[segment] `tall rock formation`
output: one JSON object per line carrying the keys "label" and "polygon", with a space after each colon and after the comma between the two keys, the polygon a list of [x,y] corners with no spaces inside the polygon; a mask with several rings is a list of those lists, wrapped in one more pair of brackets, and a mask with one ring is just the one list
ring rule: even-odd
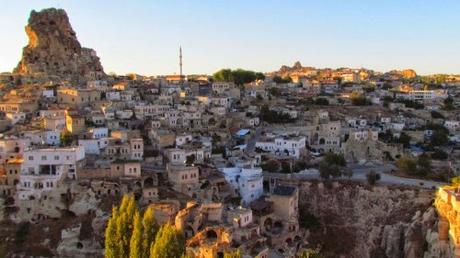
{"label": "tall rock formation", "polygon": [[101,78],[105,76],[102,66],[94,50],[87,48],[83,48],[78,41],[76,35],[69,22],[69,19],[65,11],[61,9],[50,8],[37,12],[33,10],[30,15],[28,24],[25,28],[29,41],[28,45],[23,48],[23,57],[13,72],[30,76],[44,76],[57,77],[64,80],[79,81],[79,82]]}

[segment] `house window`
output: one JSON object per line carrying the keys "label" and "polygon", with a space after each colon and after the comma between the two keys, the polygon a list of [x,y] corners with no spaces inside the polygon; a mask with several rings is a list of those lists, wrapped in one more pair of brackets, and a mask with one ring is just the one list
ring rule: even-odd
{"label": "house window", "polygon": [[59,156],[57,154],[55,157],[54,155],[54,160],[59,160]]}
{"label": "house window", "polygon": [[28,160],[33,161],[34,160],[33,156],[29,156],[28,159]]}
{"label": "house window", "polygon": [[46,156],[41,156],[41,160],[45,161],[46,160],[47,160]]}

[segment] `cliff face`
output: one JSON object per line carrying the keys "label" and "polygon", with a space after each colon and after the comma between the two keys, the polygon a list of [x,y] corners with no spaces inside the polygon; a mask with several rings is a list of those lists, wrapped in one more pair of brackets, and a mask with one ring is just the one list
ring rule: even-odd
{"label": "cliff face", "polygon": [[347,185],[336,184],[330,189],[324,187],[322,183],[307,183],[301,188],[299,208],[317,217],[319,221],[319,226],[310,230],[309,242],[314,245],[322,245],[322,252],[327,257],[393,257],[397,258],[404,257],[412,258],[423,257],[451,257],[451,248],[448,244],[438,241],[437,232],[438,219],[435,211],[431,204],[433,198],[432,193],[420,190],[409,190],[389,189],[385,187],[376,187],[369,189],[355,184]]}
{"label": "cliff face", "polygon": [[101,64],[94,50],[86,48],[82,48],[77,39],[76,35],[69,22],[68,16],[64,10],[51,8],[52,9],[45,9],[39,12],[33,11],[31,12],[28,24],[25,28],[29,41],[28,45],[23,48],[23,57],[13,72],[21,74],[28,75],[56,76],[62,79],[76,81],[81,81],[100,78],[105,75]]}

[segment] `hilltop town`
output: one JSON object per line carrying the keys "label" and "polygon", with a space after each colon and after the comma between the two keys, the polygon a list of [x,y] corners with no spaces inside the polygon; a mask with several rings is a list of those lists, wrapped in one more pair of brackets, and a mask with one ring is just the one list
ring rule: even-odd
{"label": "hilltop town", "polygon": [[[367,69],[341,68],[337,69],[306,67],[299,62],[272,72],[223,69],[211,75],[185,75],[182,71],[182,48],[180,54],[180,72],[174,75],[146,76],[133,73],[125,75],[106,74],[95,50],[81,46],[64,10],[52,9],[32,11],[26,30],[29,41],[17,66],[13,71],[0,74],[0,240],[0,256],[17,257],[104,257],[105,230],[114,208],[118,206],[123,196],[133,196],[140,211],[151,209],[158,225],[172,224],[184,237],[184,254],[188,257],[221,257],[237,250],[242,257],[297,257],[307,250],[322,253],[328,257],[375,257],[423,257],[424,252],[439,250],[433,257],[450,257],[438,247],[425,244],[437,218],[431,205],[434,189],[460,174],[460,75],[419,75],[411,69],[380,72]],[[341,205],[353,205],[342,213],[357,216],[373,214],[382,220],[367,218],[366,223],[378,225],[378,231],[348,230],[346,234],[374,234],[376,243],[368,244],[365,251],[355,242],[343,242],[350,250],[339,250],[320,240],[322,231],[326,232],[325,219],[340,216]],[[379,207],[371,208],[376,202],[388,208],[381,212]],[[403,222],[392,221],[392,214],[398,214]],[[362,213],[357,215],[351,210],[359,208]],[[413,229],[418,227],[421,233],[417,235]],[[403,248],[394,247],[407,241]],[[441,240],[448,241],[444,233]]]}

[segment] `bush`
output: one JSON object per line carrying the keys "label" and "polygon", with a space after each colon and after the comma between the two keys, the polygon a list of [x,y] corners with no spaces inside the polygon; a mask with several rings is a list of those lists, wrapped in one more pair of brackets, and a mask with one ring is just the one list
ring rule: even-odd
{"label": "bush", "polygon": [[372,171],[369,171],[366,175],[367,180],[369,184],[373,186],[373,185],[377,184],[375,183],[381,179],[381,175],[380,174],[375,172],[376,171],[370,170]]}
{"label": "bush", "polygon": [[286,83],[290,83],[292,82],[292,78],[288,76],[287,76],[283,78],[279,76],[274,76],[273,79],[274,82],[278,84]]}
{"label": "bush", "polygon": [[299,214],[299,226],[305,229],[312,229],[310,228],[318,227],[320,224],[319,219],[315,216],[309,212],[304,209],[300,209]]}
{"label": "bush", "polygon": [[316,98],[314,102],[316,106],[317,105],[322,105],[326,106],[330,104],[329,103],[328,99],[324,98],[317,98],[317,100]]}
{"label": "bush", "polygon": [[399,99],[398,102],[400,103],[404,103],[407,108],[422,109],[424,108],[424,104],[421,103],[416,101],[411,100]]}
{"label": "bush", "polygon": [[431,174],[431,161],[429,156],[425,154],[421,154],[417,159],[406,157],[399,159],[396,163],[397,166],[399,170],[403,173],[407,175],[413,176],[424,177],[430,174]]}
{"label": "bush", "polygon": [[279,170],[279,166],[278,162],[273,160],[270,160],[261,165],[262,170],[264,171],[273,172],[277,172]]}
{"label": "bush", "polygon": [[434,119],[444,119],[444,116],[440,113],[436,111],[432,110],[434,111],[431,111],[431,117]]}
{"label": "bush", "polygon": [[319,167],[320,176],[324,179],[327,180],[331,178],[331,177],[336,178],[341,176],[341,170],[339,166],[332,164],[332,165],[327,163],[323,161],[321,161]]}
{"label": "bush", "polygon": [[24,222],[18,225],[20,226],[16,232],[15,239],[15,244],[19,246],[21,246],[26,240],[29,233],[30,225],[30,223],[26,222]]}
{"label": "bush", "polygon": [[298,172],[304,170],[308,167],[308,163],[304,161],[301,160],[301,161],[296,162],[294,165],[293,172]]}
{"label": "bush", "polygon": [[289,163],[290,162],[285,162],[281,163],[281,168],[283,173],[291,173],[292,171],[291,172],[291,167]]}
{"label": "bush", "polygon": [[353,92],[350,97],[352,104],[357,106],[361,106],[368,105],[370,104],[366,97],[362,94],[361,93]]}
{"label": "bush", "polygon": [[417,166],[417,164],[415,160],[410,158],[402,158],[398,160],[397,160],[396,164],[399,170],[403,173],[408,175],[412,175],[416,174]]}
{"label": "bush", "polygon": [[294,118],[290,118],[292,117],[288,114],[285,114],[278,112],[270,110],[268,106],[267,107],[266,105],[261,108],[260,117],[261,120],[270,123],[288,123],[293,122],[296,120]]}
{"label": "bush", "polygon": [[342,154],[328,153],[327,153],[323,159],[328,165],[335,165],[343,167],[346,166],[346,161],[343,155]]}
{"label": "bush", "polygon": [[444,151],[440,149],[436,149],[438,150],[435,150],[435,152],[431,154],[431,158],[437,160],[446,160],[448,158],[448,154]]}

